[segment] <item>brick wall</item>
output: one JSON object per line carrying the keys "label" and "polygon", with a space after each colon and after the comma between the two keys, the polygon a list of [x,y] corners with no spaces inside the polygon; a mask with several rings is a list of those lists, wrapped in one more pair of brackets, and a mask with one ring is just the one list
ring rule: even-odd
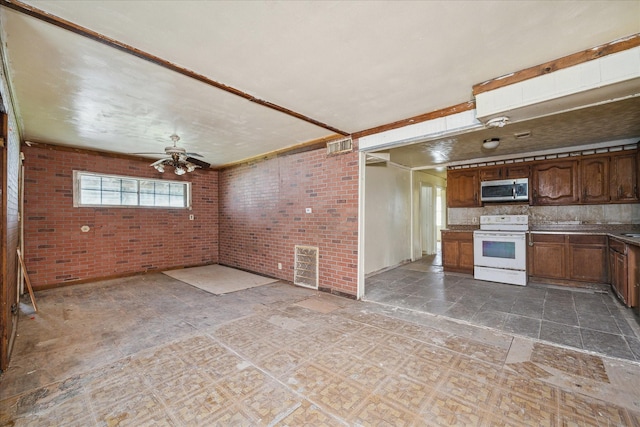
{"label": "brick wall", "polygon": [[[358,189],[358,152],[327,156],[325,148],[301,153],[280,156],[240,165],[220,171],[219,181],[220,213],[220,263],[293,282],[294,254],[294,245],[318,246],[320,255],[319,278],[319,288],[333,293],[353,296],[357,295]],[[311,208],[313,213],[305,214],[305,208]],[[278,263],[282,263],[282,270],[278,270]]]}
{"label": "brick wall", "polygon": [[[200,170],[180,177],[170,172],[159,174],[149,166],[150,161],[115,157],[104,154],[83,151],[59,150],[51,146],[24,147],[25,161],[25,260],[30,278],[35,289],[53,286],[66,282],[83,281],[179,267],[218,263],[218,172]],[[73,170],[159,179],[184,180],[192,182],[192,210],[151,208],[73,208]],[[82,225],[90,226],[90,232],[81,232]],[[196,218],[190,222],[188,214],[193,214]]]}

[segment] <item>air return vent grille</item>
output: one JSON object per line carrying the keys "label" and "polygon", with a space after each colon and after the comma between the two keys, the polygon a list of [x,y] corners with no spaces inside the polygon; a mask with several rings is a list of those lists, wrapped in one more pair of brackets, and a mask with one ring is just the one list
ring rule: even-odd
{"label": "air return vent grille", "polygon": [[338,140],[327,143],[327,155],[329,155],[352,151],[352,147],[353,147],[351,138],[346,138],[344,139]]}
{"label": "air return vent grille", "polygon": [[319,251],[317,247],[295,245],[295,252],[294,284],[305,287],[316,289],[318,288],[318,253]]}

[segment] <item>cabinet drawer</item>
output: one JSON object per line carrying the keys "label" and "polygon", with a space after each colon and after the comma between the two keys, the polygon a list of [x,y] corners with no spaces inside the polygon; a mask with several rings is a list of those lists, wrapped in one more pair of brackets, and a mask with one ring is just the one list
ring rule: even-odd
{"label": "cabinet drawer", "polygon": [[627,254],[627,245],[624,243],[620,241],[613,239],[609,239],[609,246],[610,250],[623,254]]}
{"label": "cabinet drawer", "polygon": [[531,236],[531,241],[536,242],[560,243],[564,243],[565,241],[565,236],[562,234],[540,234],[532,233]]}
{"label": "cabinet drawer", "polygon": [[599,245],[606,246],[607,242],[607,236],[601,235],[568,235],[570,244],[580,244],[595,245]]}

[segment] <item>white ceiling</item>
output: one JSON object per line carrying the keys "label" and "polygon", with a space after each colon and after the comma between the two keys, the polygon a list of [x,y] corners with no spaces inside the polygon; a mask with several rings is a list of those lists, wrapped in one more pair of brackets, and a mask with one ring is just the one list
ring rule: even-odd
{"label": "white ceiling", "polygon": [[472,100],[472,85],[640,32],[640,1],[243,1],[162,1],[62,0],[29,1],[25,4],[273,104],[325,124],[329,129],[266,107],[7,7],[8,0],[0,0],[1,38],[22,134],[25,140],[122,153],[159,152],[171,142],[168,136],[177,132],[188,151],[198,152],[215,167],[332,135],[331,127],[350,134]]}

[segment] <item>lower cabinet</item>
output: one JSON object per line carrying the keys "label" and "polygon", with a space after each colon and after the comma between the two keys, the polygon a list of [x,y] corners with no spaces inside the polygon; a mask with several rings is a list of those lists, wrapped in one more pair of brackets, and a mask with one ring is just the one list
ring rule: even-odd
{"label": "lower cabinet", "polygon": [[610,278],[611,287],[618,297],[627,307],[637,306],[637,295],[640,285],[638,278],[638,265],[640,252],[640,248],[625,243],[610,237],[609,242],[609,256]]}
{"label": "lower cabinet", "polygon": [[473,232],[442,231],[442,261],[444,271],[459,272],[473,274],[474,263],[473,244]]}
{"label": "lower cabinet", "polygon": [[532,280],[541,279],[562,284],[569,284],[573,282],[608,283],[607,250],[607,237],[603,235],[559,234],[548,234],[530,233],[529,238],[528,263],[528,275]]}
{"label": "lower cabinet", "polygon": [[538,278],[563,279],[566,277],[566,253],[565,236],[558,234],[536,234],[532,233],[529,237],[529,248],[527,257],[528,263],[528,276]]}

